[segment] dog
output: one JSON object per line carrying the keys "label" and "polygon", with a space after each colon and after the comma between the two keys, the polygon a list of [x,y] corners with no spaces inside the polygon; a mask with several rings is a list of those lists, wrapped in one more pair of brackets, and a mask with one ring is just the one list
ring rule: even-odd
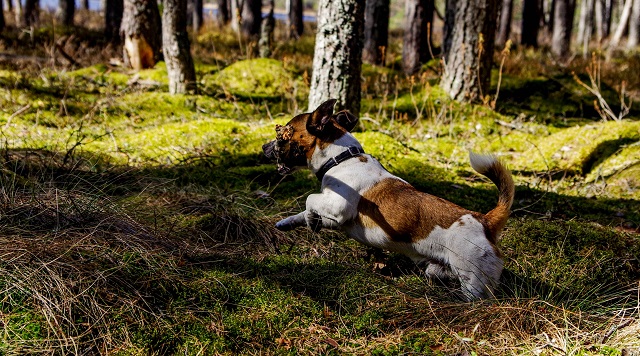
{"label": "dog", "polygon": [[404,254],[419,264],[426,263],[427,277],[459,280],[463,295],[468,301],[492,297],[503,269],[503,261],[497,242],[509,216],[514,196],[514,185],[510,171],[494,156],[470,153],[470,162],[473,169],[491,180],[498,187],[499,195],[496,207],[486,214],[470,211],[444,199],[419,191],[402,179],[390,173],[373,157],[365,153],[361,145],[350,132],[359,120],[347,110],[334,113],[335,98],[322,103],[314,112],[297,115],[285,125],[276,125],[276,139],[263,145],[262,149],[266,157],[276,162],[279,174],[287,174],[297,167],[308,167],[321,182],[321,193],[309,195],[306,201],[306,210],[276,222],[276,228],[285,232],[305,225],[316,232],[322,229],[342,229],[350,237],[366,245]]}

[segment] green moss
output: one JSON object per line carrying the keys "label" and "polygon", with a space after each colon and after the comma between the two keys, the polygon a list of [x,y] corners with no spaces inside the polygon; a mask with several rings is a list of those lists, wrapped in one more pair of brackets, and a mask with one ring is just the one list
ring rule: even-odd
{"label": "green moss", "polygon": [[265,99],[275,99],[284,97],[293,90],[294,85],[301,85],[295,83],[291,74],[285,70],[281,62],[276,60],[264,58],[239,61],[225,68],[216,75],[213,79],[213,83],[219,87],[224,91],[236,96],[244,98]]}

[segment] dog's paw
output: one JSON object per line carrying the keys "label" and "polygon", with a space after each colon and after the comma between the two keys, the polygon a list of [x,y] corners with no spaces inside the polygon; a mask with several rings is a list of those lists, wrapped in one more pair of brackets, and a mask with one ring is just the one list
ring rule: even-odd
{"label": "dog's paw", "polygon": [[322,217],[316,212],[311,210],[308,212],[307,219],[307,223],[310,229],[314,232],[319,232],[322,228]]}

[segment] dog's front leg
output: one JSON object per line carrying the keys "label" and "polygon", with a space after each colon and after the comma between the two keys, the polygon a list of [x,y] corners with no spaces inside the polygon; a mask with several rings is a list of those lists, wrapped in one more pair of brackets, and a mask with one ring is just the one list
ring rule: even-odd
{"label": "dog's front leg", "polygon": [[297,227],[306,225],[306,221],[305,217],[306,211],[302,212],[292,216],[290,216],[277,222],[275,226],[278,229],[282,231],[289,231],[294,229]]}

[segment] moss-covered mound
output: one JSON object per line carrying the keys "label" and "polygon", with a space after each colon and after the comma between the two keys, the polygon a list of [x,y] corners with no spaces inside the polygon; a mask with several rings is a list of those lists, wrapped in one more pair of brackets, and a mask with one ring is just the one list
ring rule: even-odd
{"label": "moss-covered mound", "polygon": [[213,84],[220,87],[224,91],[238,97],[258,99],[275,99],[284,97],[287,93],[291,92],[294,86],[294,80],[292,75],[286,70],[281,62],[276,60],[264,58],[255,59],[239,61],[227,67],[214,76],[213,80]]}

